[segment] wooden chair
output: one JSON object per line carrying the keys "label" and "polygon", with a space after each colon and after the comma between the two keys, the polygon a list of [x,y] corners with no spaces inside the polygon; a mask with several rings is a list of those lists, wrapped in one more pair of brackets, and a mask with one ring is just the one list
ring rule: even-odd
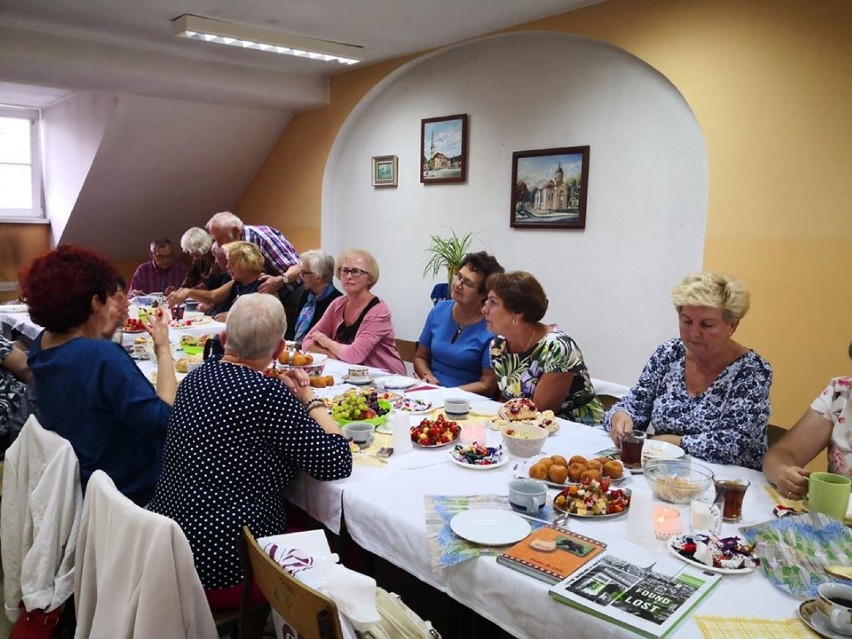
{"label": "wooden chair", "polygon": [[776,443],[780,440],[787,431],[788,430],[783,427],[771,424],[767,424],[767,442],[769,447],[773,446]]}
{"label": "wooden chair", "polygon": [[300,582],[287,572],[265,553],[253,536],[248,527],[243,527],[243,533],[247,543],[248,554],[256,582],[274,610],[304,639],[342,639],[343,635],[339,621],[337,606],[330,598]]}
{"label": "wooden chair", "polygon": [[397,349],[403,361],[408,362],[413,364],[417,345],[416,341],[405,340],[396,338],[398,339],[395,340]]}
{"label": "wooden chair", "polygon": [[270,607],[267,602],[257,606],[251,606],[251,596],[254,579],[253,569],[248,554],[248,546],[245,538],[241,533],[236,540],[240,559],[240,564],[244,574],[243,589],[240,607],[234,610],[221,610],[213,611],[213,619],[220,636],[227,631],[232,639],[261,639],[270,613]]}

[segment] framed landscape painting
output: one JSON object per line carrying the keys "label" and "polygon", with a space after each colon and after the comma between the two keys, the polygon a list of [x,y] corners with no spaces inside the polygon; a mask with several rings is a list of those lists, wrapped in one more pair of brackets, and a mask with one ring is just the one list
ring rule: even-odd
{"label": "framed landscape painting", "polygon": [[513,152],[512,187],[510,227],[521,228],[585,229],[590,146],[580,146]]}
{"label": "framed landscape painting", "polygon": [[374,187],[383,186],[397,186],[397,156],[393,155],[377,156],[372,157],[372,184]]}
{"label": "framed landscape painting", "polygon": [[425,184],[461,182],[466,181],[467,157],[467,113],[421,120],[421,159],[420,182]]}

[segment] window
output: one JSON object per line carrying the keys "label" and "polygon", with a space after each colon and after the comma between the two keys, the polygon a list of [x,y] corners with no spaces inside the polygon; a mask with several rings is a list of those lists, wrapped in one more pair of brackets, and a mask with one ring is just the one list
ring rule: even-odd
{"label": "window", "polygon": [[39,140],[39,112],[34,109],[26,109],[0,106],[0,217],[5,218],[39,217],[43,216],[40,151]]}

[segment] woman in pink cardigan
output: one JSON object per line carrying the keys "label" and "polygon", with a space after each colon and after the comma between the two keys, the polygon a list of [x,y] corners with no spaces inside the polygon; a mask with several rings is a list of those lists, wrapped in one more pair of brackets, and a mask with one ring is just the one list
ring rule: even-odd
{"label": "woman in pink cardigan", "polygon": [[308,332],[303,341],[303,349],[326,354],[333,358],[353,364],[360,364],[385,370],[395,374],[406,375],[406,369],[396,347],[391,312],[385,303],[370,292],[379,279],[379,267],[372,255],[363,249],[346,249],[338,258],[337,273],[344,295],[334,300],[314,327]]}

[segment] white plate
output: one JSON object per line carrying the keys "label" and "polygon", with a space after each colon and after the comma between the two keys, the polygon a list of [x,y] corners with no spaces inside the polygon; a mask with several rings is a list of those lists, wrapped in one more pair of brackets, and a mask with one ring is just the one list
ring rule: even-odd
{"label": "white plate", "polygon": [[754,567],[750,567],[735,569],[710,566],[679,554],[677,550],[673,546],[673,540],[682,535],[676,535],[667,540],[667,547],[669,552],[679,559],[698,568],[722,574],[744,574],[753,572]]}
{"label": "white plate", "polygon": [[[539,454],[527,460],[518,463],[514,469],[514,476],[517,478],[530,478],[529,469],[541,459],[552,456],[547,454]],[[611,486],[618,486],[623,483],[631,476],[631,472],[636,472],[624,468],[622,476],[614,480],[611,479]],[[568,480],[564,484],[560,484],[548,480],[536,480],[542,481],[550,487],[561,489],[576,483]]]}
{"label": "white plate", "polygon": [[409,388],[418,383],[418,380],[409,377],[396,375],[383,377],[385,384],[385,388],[392,389],[402,389]]}
{"label": "white plate", "polygon": [[308,368],[316,366],[323,365],[328,358],[328,354],[316,353],[310,353],[312,359],[312,363],[310,364],[298,366],[296,365],[291,365],[295,368]]}
{"label": "white plate", "polygon": [[798,610],[799,617],[807,626],[821,637],[829,639],[845,639],[844,636],[837,633],[829,626],[828,620],[823,613],[816,609],[816,604],[813,598],[801,603]]}
{"label": "white plate", "polygon": [[[642,453],[642,463],[652,459],[677,459],[685,456],[685,451],[680,447],[661,440],[649,439],[644,442]],[[643,467],[638,468],[630,468],[631,473],[640,474],[644,472]]]}
{"label": "white plate", "polygon": [[430,412],[433,405],[431,401],[423,399],[418,399],[411,397],[407,397],[398,399],[392,403],[394,409],[403,412],[410,414],[422,414]]}
{"label": "white plate", "polygon": [[470,470],[481,470],[479,471],[490,470],[500,468],[508,464],[509,460],[508,454],[504,452],[502,458],[497,463],[486,465],[478,465],[461,462],[453,457],[453,451],[450,451],[449,454],[451,463]]}
{"label": "white plate", "polygon": [[375,379],[374,377],[370,376],[363,377],[355,379],[351,379],[348,375],[342,377],[344,382],[355,385],[365,385],[373,383]]}
{"label": "white plate", "polygon": [[16,313],[20,313],[27,312],[27,308],[26,304],[7,304],[3,305],[0,305],[0,312]]}
{"label": "white plate", "polygon": [[473,509],[458,513],[450,520],[450,526],[453,532],[460,537],[474,543],[486,545],[505,545],[515,543],[529,535],[531,531],[529,523],[516,514],[505,510],[493,509]]}
{"label": "white plate", "polygon": [[479,402],[472,402],[470,408],[469,414],[477,416],[488,417],[496,417],[498,409],[502,406],[500,403],[492,401],[481,401]]}

